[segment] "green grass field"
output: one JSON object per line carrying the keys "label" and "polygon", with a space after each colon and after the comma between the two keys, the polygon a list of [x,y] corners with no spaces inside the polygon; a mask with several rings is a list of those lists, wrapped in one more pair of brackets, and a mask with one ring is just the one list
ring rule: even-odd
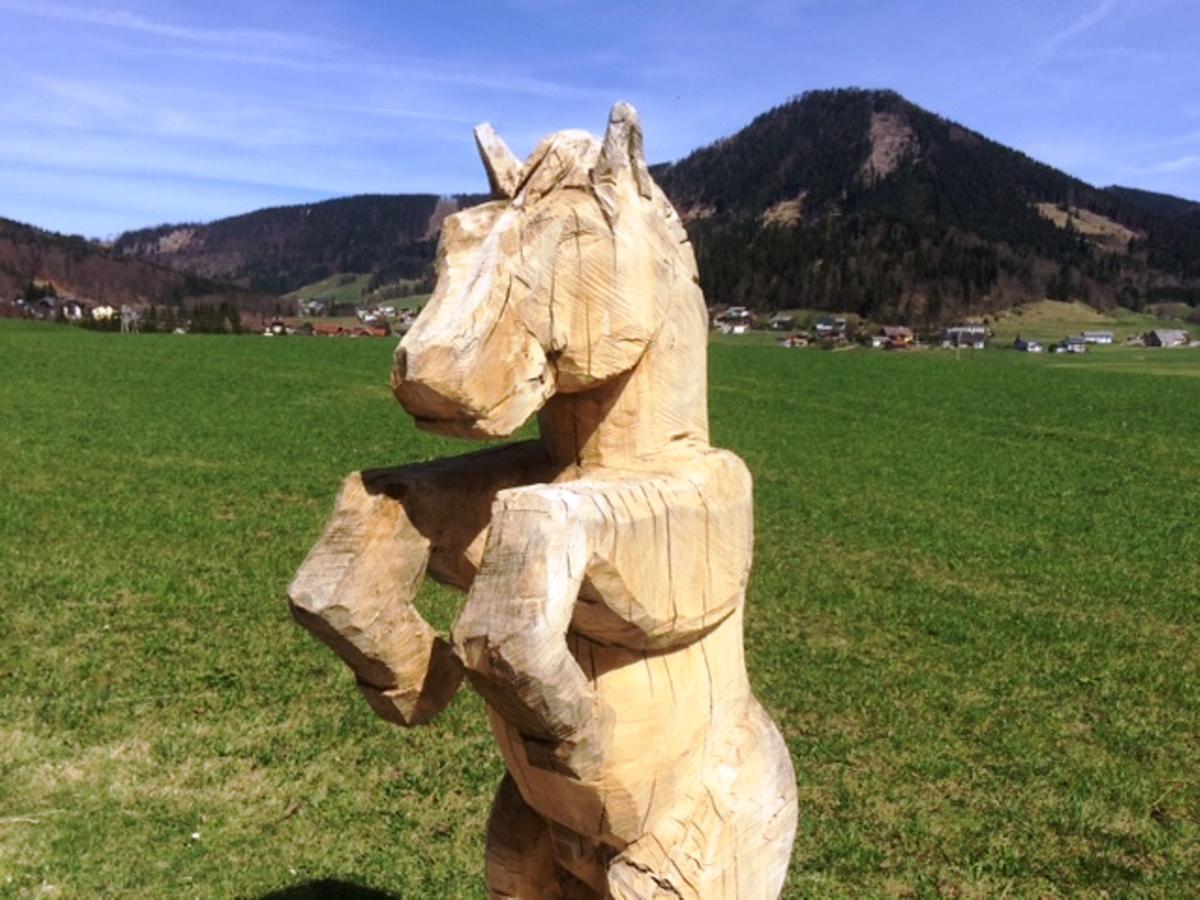
{"label": "green grass field", "polygon": [[339,273],[297,289],[285,295],[289,300],[316,299],[339,305],[346,304],[374,304],[389,305],[399,309],[414,309],[424,304],[430,295],[426,293],[391,299],[381,299],[381,294],[393,285],[385,285],[373,291],[367,291],[371,278],[371,273]]}
{"label": "green grass field", "polygon": [[[755,689],[789,740],[803,808],[786,896],[1189,896],[1200,879],[1200,351],[1115,351],[1068,359],[1008,353],[818,353],[720,343],[710,352],[713,441],[741,453],[756,476],[756,559],[748,606],[748,660]],[[341,663],[289,621],[283,589],[320,529],[340,478],[351,469],[417,460],[470,448],[416,433],[386,388],[391,342],[104,334],[0,320],[0,896],[315,896],[367,887],[407,897],[482,897],[483,823],[501,768],[477,698],[466,690],[431,727],[404,732],[373,718]],[[422,603],[448,622],[458,599],[432,586]]]}
{"label": "green grass field", "polygon": [[1132,336],[1139,336],[1153,329],[1182,329],[1200,337],[1200,325],[1177,319],[1163,318],[1118,307],[1108,312],[1100,312],[1081,302],[1066,302],[1046,300],[1010,308],[998,315],[991,324],[996,346],[1009,346],[1018,335],[1028,339],[1055,342],[1087,330],[1111,330],[1119,344]]}
{"label": "green grass field", "polygon": [[319,299],[339,304],[346,303],[358,304],[362,302],[363,294],[370,279],[370,273],[348,274],[336,274],[317,282],[302,287],[286,295],[290,299]]}

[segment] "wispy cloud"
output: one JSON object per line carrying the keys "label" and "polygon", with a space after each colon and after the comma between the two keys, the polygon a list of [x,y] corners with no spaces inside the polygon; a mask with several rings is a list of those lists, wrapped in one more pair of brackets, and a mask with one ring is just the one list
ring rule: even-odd
{"label": "wispy cloud", "polygon": [[[111,55],[133,59],[162,59],[231,66],[245,66],[314,75],[336,76],[359,79],[357,89],[388,83],[407,86],[432,85],[467,89],[476,94],[522,96],[549,100],[589,102],[612,94],[612,90],[535,76],[510,63],[498,64],[410,54],[380,58],[364,48],[353,47],[343,51],[341,44],[331,42],[300,53],[267,44],[227,42],[165,45],[159,42],[89,38],[90,42]],[[439,114],[432,110],[420,111],[410,108],[415,117],[432,118]],[[0,0],[1,10],[9,0]],[[238,32],[242,34],[256,34],[260,32]]]}
{"label": "wispy cloud", "polygon": [[306,108],[346,114],[357,114],[399,119],[419,120],[467,125],[478,124],[477,117],[456,114],[448,112],[437,112],[418,109],[400,107],[385,104],[328,102],[312,102],[301,104]]}
{"label": "wispy cloud", "polygon": [[1181,61],[1181,55],[1157,49],[1136,48],[1118,45],[1074,48],[1064,51],[1064,55],[1072,60],[1116,63],[1134,65],[1158,65]]}
{"label": "wispy cloud", "polygon": [[[471,190],[482,181],[468,126],[490,119],[519,153],[550,131],[570,126],[599,131],[612,101],[627,98],[641,109],[653,158],[673,159],[736,130],[762,111],[806,89],[861,84],[898,89],[912,99],[1095,183],[1123,182],[1200,197],[1200,109],[1193,91],[1200,69],[1189,42],[1200,27],[1200,6],[1193,0],[1016,0],[983,4],[840,3],[835,0],[659,0],[653,4],[586,0],[458,0],[454,4],[394,3],[329,4],[290,0],[248,5],[235,0],[0,0],[0,212],[77,229],[98,221],[107,196],[113,223],[194,218],[345,192]],[[95,212],[70,225],[70,203]]]}
{"label": "wispy cloud", "polygon": [[1100,0],[1100,2],[1075,18],[1071,22],[1049,37],[1039,48],[1039,56],[1044,58],[1052,55],[1064,46],[1106,20],[1124,4],[1125,0]]}
{"label": "wispy cloud", "polygon": [[0,0],[0,9],[30,16],[141,33],[163,38],[206,45],[249,48],[281,52],[327,52],[342,49],[344,45],[311,35],[281,31],[250,29],[212,29],[176,24],[121,10],[73,6],[54,3],[31,3],[20,0]]}
{"label": "wispy cloud", "polygon": [[291,146],[327,146],[343,140],[300,115],[287,101],[272,104],[267,98],[231,103],[228,94],[210,90],[141,84],[92,81],[27,72],[15,72],[10,83],[19,88],[0,99],[0,109],[6,122],[44,128],[49,124],[72,131],[127,138],[131,143],[154,139],[199,141],[211,146],[263,150]]}
{"label": "wispy cloud", "polygon": [[[168,177],[178,180],[291,188],[308,192],[351,193],[385,189],[396,181],[396,173],[387,160],[357,157],[346,154],[331,156],[325,169],[314,168],[305,154],[253,153],[230,154],[207,151],[202,147],[182,148],[169,142],[145,140],[134,146],[119,137],[97,135],[82,137],[77,141],[48,144],[35,138],[17,138],[0,145],[0,168],[21,167],[67,172],[145,177]],[[396,189],[417,190],[416,185]]]}
{"label": "wispy cloud", "polygon": [[1184,171],[1194,166],[1200,154],[1188,153],[1163,162],[1150,163],[1146,161],[1169,151],[1200,149],[1200,130],[1193,130],[1146,140],[1134,140],[1111,135],[1102,135],[1066,137],[1028,138],[1022,141],[1023,149],[1034,157],[1068,169],[1107,162],[1119,165],[1121,174],[1156,174]]}
{"label": "wispy cloud", "polygon": [[1190,154],[1156,164],[1141,170],[1141,174],[1165,174],[1185,172],[1200,168],[1200,155]]}

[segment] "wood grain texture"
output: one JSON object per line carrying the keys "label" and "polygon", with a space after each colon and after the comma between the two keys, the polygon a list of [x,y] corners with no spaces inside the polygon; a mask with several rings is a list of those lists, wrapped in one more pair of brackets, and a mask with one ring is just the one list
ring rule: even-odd
{"label": "wood grain texture", "polygon": [[[709,446],[706,398],[706,315],[691,248],[677,216],[644,165],[641,125],[632,106],[616,104],[603,141],[575,130],[549,136],[522,165],[487,125],[475,135],[496,200],[448,218],[439,245],[437,290],[396,353],[392,390],[421,428],[467,438],[507,436],[536,414],[539,439],[432,463],[358,473],[347,478],[325,532],[300,569],[289,591],[295,617],[348,663],[373,709],[397,725],[420,725],[445,707],[465,675],[487,702],[491,726],[508,769],[488,825],[486,879],[491,897],[744,898],[778,896],[785,876],[798,817],[794,776],[783,738],[750,691],[744,660],[743,621],[753,539],[751,478],[741,459]],[[437,635],[411,603],[425,574],[466,591],[468,599],[449,636]]]}

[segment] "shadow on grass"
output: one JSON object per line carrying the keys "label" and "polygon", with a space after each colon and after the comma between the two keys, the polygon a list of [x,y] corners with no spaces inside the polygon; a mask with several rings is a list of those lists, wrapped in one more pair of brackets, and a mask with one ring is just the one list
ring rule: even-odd
{"label": "shadow on grass", "polygon": [[337,879],[321,879],[306,882],[272,891],[260,896],[259,900],[400,900],[400,895]]}

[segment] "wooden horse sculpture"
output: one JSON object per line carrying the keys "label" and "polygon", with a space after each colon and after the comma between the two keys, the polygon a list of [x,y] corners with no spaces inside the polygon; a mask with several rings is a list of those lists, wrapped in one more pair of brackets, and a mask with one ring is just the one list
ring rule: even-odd
{"label": "wooden horse sculpture", "polygon": [[[487,835],[486,877],[490,897],[743,898],[778,896],[785,876],[796,825],[795,776],[781,735],[750,692],[743,656],[744,595],[752,552],[752,481],[740,458],[709,446],[706,397],[707,317],[692,251],[678,217],[646,169],[639,121],[631,106],[614,106],[603,142],[580,130],[553,134],[522,165],[486,124],[475,131],[495,200],[446,219],[438,252],[436,293],[396,351],[392,390],[423,430],[470,438],[506,437],[537,412],[541,438],[442,461],[352,474],[345,482],[329,524],[289,587],[294,615],[352,668],[367,702],[385,719],[406,726],[428,721],[452,699],[464,672],[483,698],[508,771],[493,804]],[[425,573],[469,594],[448,641],[434,632],[411,603]]]}

